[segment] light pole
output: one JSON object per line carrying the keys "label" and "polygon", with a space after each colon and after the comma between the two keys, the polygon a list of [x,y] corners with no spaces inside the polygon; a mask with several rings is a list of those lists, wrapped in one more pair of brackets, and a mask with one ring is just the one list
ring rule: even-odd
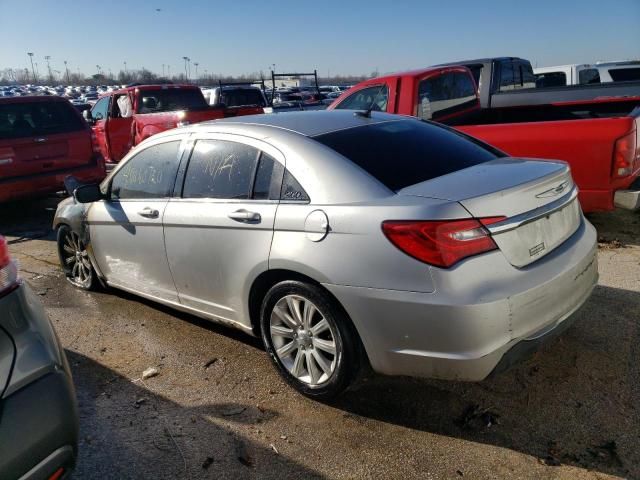
{"label": "light pole", "polygon": [[127,63],[128,62],[124,61],[124,72],[126,76],[127,74]]}
{"label": "light pole", "polygon": [[184,56],[182,57],[185,63],[185,76],[187,83],[189,78],[188,76],[187,63],[190,59],[186,56]]}
{"label": "light pole", "polygon": [[164,78],[165,74],[165,65],[163,62],[162,67],[162,75]]}
{"label": "light pole", "polygon": [[96,65],[97,71],[98,71],[98,75],[101,75],[101,67],[100,65]]}
{"label": "light pole", "polygon": [[47,65],[49,80],[50,84],[52,81],[52,75],[50,65],[50,61],[51,57],[50,55],[46,55],[45,58]]}
{"label": "light pole", "polygon": [[70,82],[69,71],[67,65],[67,60],[64,60],[65,69],[66,71],[67,81],[68,85]]}
{"label": "light pole", "polygon": [[33,80],[34,84],[37,82],[36,77],[33,59],[34,53],[30,52],[27,53],[30,58],[32,68]]}
{"label": "light pole", "polygon": [[36,75],[36,79],[39,78],[39,75],[38,62],[34,62],[35,64]]}
{"label": "light pole", "polygon": [[171,72],[170,74],[171,66],[169,65],[167,65],[167,76],[170,80],[171,76]]}
{"label": "light pole", "polygon": [[194,62],[195,70],[195,74],[196,82],[197,82],[199,78],[198,75],[198,68],[199,64],[198,62]]}

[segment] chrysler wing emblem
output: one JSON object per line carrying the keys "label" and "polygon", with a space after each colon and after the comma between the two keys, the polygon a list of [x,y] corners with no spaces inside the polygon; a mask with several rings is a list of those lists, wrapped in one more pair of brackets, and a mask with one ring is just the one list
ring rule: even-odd
{"label": "chrysler wing emblem", "polygon": [[536,195],[536,198],[546,198],[556,196],[560,194],[570,185],[570,181],[567,180],[552,188]]}

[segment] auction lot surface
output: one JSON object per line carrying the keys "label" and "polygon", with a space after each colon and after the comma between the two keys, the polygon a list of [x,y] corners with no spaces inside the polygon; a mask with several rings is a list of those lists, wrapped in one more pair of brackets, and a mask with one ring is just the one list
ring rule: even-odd
{"label": "auction lot surface", "polygon": [[[600,283],[573,327],[532,359],[491,380],[474,384],[395,378],[373,378],[332,405],[307,400],[284,385],[257,340],[236,331],[112,290],[87,294],[68,285],[58,268],[54,235],[49,228],[58,198],[51,199],[0,206],[0,233],[7,235],[12,253],[19,262],[23,277],[41,297],[67,352],[76,384],[80,415],[80,455],[74,478],[435,478],[640,478],[640,215],[622,211],[590,216],[601,237],[599,253]],[[141,381],[142,372],[151,366],[160,370],[158,375]]]}

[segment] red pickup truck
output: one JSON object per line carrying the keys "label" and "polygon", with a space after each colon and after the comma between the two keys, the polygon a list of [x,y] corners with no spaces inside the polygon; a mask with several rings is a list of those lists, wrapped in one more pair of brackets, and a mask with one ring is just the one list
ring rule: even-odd
{"label": "red pickup truck", "polygon": [[69,175],[73,175],[83,183],[95,183],[101,181],[106,175],[104,161],[92,140],[92,132],[77,110],[65,99],[49,96],[33,96],[4,98],[0,99],[0,202],[36,196],[54,192],[63,189],[64,179]]}
{"label": "red pickup truck", "polygon": [[385,76],[365,81],[348,90],[331,105],[330,109],[382,110],[387,112],[414,116],[450,125],[463,132],[486,142],[514,156],[565,160],[570,164],[573,177],[580,190],[580,200],[584,212],[612,210],[615,206],[635,210],[640,209],[640,97],[620,97],[562,102],[555,99],[548,104],[522,105],[505,108],[481,109],[476,84],[471,71],[463,66],[442,66]]}
{"label": "red pickup truck", "polygon": [[212,107],[208,105],[200,89],[193,85],[138,85],[111,92],[101,97],[90,111],[84,112],[86,121],[93,127],[99,148],[107,162],[116,163],[124,157],[132,147],[154,134],[183,125],[221,118],[225,116],[223,108]]}

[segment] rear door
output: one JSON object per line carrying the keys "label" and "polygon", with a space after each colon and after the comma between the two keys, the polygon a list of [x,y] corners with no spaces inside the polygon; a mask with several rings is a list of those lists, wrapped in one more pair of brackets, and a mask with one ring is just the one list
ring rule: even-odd
{"label": "rear door", "polygon": [[166,258],[162,221],[169,198],[172,194],[181,153],[181,140],[169,137],[152,144],[139,151],[114,173],[108,189],[108,199],[93,203],[88,212],[88,221],[94,255],[109,284],[131,290],[147,296],[177,303],[177,294]]}
{"label": "rear door", "polygon": [[92,149],[90,132],[86,124],[70,103],[65,101],[28,101],[23,103],[10,102],[0,105],[0,178],[4,179],[50,173],[88,164],[92,157]]}
{"label": "rear door", "polygon": [[212,135],[195,136],[195,144],[185,173],[182,197],[170,200],[164,215],[164,227],[167,256],[180,299],[182,304],[224,320],[243,323],[249,327],[249,320],[242,314],[249,285],[260,272],[267,270],[275,217],[284,167],[284,158],[276,149],[264,143],[235,135]]}

